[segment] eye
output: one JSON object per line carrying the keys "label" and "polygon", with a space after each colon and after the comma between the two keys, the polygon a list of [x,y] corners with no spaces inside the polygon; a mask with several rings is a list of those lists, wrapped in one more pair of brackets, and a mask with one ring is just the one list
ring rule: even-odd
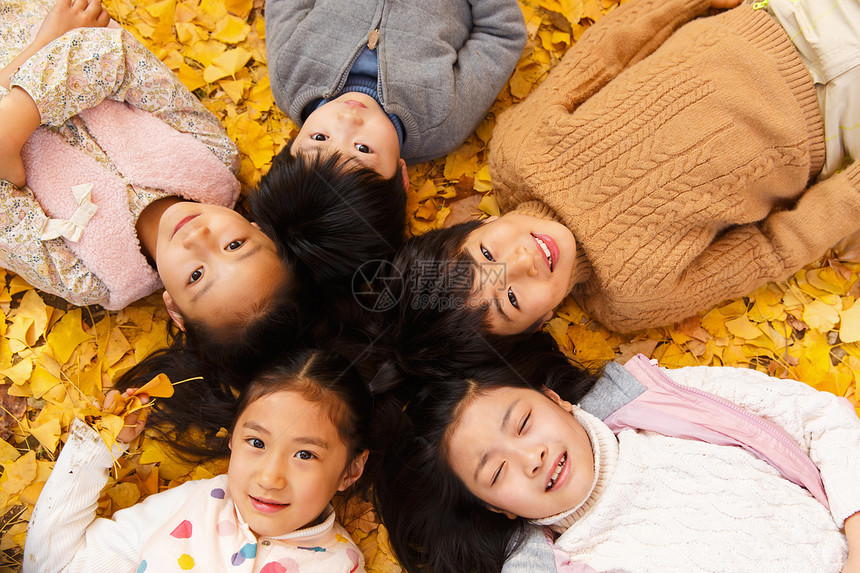
{"label": "eye", "polygon": [[371,153],[371,149],[367,145],[363,144],[355,144],[355,147],[359,152],[367,154]]}
{"label": "eye", "polygon": [[508,292],[508,298],[510,302],[513,307],[519,309],[517,299],[515,295],[512,290],[509,287]]}
{"label": "eye", "polygon": [[488,249],[486,249],[482,244],[480,248],[482,254],[487,260],[491,262],[495,262],[495,260],[491,254]]}
{"label": "eye", "polygon": [[195,283],[202,278],[203,273],[202,268],[202,267],[197,269],[192,272],[189,278],[188,284],[193,284]]}
{"label": "eye", "polygon": [[250,446],[256,449],[264,449],[265,447],[265,443],[261,440],[258,438],[250,438],[245,441],[250,445]]}
{"label": "eye", "polygon": [[518,435],[522,435],[525,429],[530,418],[531,412],[529,412],[525,418],[523,420],[520,426],[518,431]]}
{"label": "eye", "polygon": [[491,482],[491,486],[495,484],[497,481],[501,473],[504,466],[504,463],[502,463],[494,474]]}
{"label": "eye", "polygon": [[310,460],[315,458],[316,456],[312,452],[305,450],[301,450],[296,453],[295,456],[296,457],[303,460]]}
{"label": "eye", "polygon": [[230,251],[234,251],[238,249],[244,244],[245,240],[235,240],[230,243],[227,246],[225,250]]}
{"label": "eye", "polygon": [[310,136],[311,140],[318,141],[326,141],[329,137],[325,135],[320,133],[315,133]]}

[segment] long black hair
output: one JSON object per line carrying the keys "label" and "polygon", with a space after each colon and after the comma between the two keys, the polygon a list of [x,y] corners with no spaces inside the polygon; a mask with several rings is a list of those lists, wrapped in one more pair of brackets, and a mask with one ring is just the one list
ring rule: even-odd
{"label": "long black hair", "polygon": [[570,402],[578,402],[597,380],[598,375],[568,361],[547,333],[539,333],[516,345],[502,356],[488,355],[485,364],[473,367],[457,376],[427,381],[408,403],[398,408],[390,404],[376,416],[375,426],[388,433],[396,432],[396,438],[387,445],[381,471],[374,473],[374,491],[376,505],[388,530],[392,546],[401,564],[409,571],[430,571],[434,573],[498,572],[522,539],[527,523],[522,519],[513,520],[491,510],[469,491],[451,469],[447,449],[450,430],[465,401],[478,393],[499,387],[520,387],[541,391],[545,385]]}

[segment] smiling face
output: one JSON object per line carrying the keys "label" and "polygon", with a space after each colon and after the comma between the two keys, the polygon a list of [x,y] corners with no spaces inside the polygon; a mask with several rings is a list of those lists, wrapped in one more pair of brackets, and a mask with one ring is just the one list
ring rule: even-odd
{"label": "smiling face", "polygon": [[400,158],[400,149],[397,133],[392,122],[374,98],[358,92],[349,92],[323,105],[310,114],[303,124],[292,146],[293,153],[314,150],[322,152],[339,151],[344,158],[349,158],[389,179],[406,166]]}
{"label": "smiling face", "polygon": [[164,212],[159,221],[155,257],[157,268],[165,288],[165,302],[171,315],[180,326],[188,318],[215,327],[228,324],[247,313],[273,293],[286,276],[286,272],[272,240],[257,227],[233,210],[220,206],[189,202],[180,202],[172,205]]}
{"label": "smiling face", "polygon": [[348,464],[348,451],[322,402],[310,402],[299,393],[292,391],[277,391],[262,396],[248,405],[238,418],[230,442],[231,454],[228,472],[228,485],[231,496],[242,518],[258,536],[274,537],[284,535],[313,524],[319,517],[336,492],[347,488],[360,476],[362,467],[357,469],[356,462]]}
{"label": "smiling face", "polygon": [[[517,334],[540,322],[550,320],[553,310],[567,295],[576,256],[576,245],[571,231],[562,224],[511,212],[499,218],[491,217],[468,236],[464,248],[479,265],[477,298],[491,303],[488,318],[491,332],[501,335]],[[489,262],[502,264],[504,273],[494,273]]]}
{"label": "smiling face", "polygon": [[472,396],[464,406],[458,420],[452,425],[447,443],[451,468],[470,491],[494,510],[530,519],[545,518],[579,505],[588,494],[594,478],[594,460],[590,441],[585,430],[568,411],[562,408],[561,401],[554,394],[552,400],[537,391],[522,388],[500,387]]}

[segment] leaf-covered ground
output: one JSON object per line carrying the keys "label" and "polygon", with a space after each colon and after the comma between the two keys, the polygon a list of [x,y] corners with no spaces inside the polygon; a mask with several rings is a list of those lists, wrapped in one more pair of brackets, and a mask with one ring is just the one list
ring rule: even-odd
{"label": "leaf-covered ground", "polygon": [[[95,308],[79,309],[36,291],[8,272],[0,288],[0,461],[3,469],[0,479],[0,570],[19,570],[27,521],[73,418],[88,415],[110,381],[167,340],[167,317],[156,294],[114,314]],[[670,367],[700,364],[750,366],[777,376],[798,379],[858,402],[857,382],[860,375],[860,283],[860,247],[843,243],[784,283],[766,285],[747,297],[725,303],[707,313],[669,328],[657,328],[626,335],[610,332],[583,313],[574,302],[567,300],[547,327],[568,353],[585,363],[627,358],[640,351]],[[103,0],[114,18],[157,54],[220,119],[242,151],[241,182],[251,186],[267,168],[276,151],[295,133],[295,125],[274,107],[267,74],[262,0]],[[408,203],[410,232],[417,233],[442,225],[455,198],[470,198],[486,213],[498,212],[487,168],[486,144],[492,132],[495,114],[525,97],[584,30],[618,3],[610,0],[521,0],[530,39],[513,77],[476,133],[459,150],[440,160],[411,167]],[[107,515],[160,490],[190,479],[206,478],[226,470],[226,460],[194,466],[180,461],[162,444],[145,438],[131,457],[122,460],[99,503],[100,514]],[[364,552],[370,571],[400,572],[387,547],[385,528],[378,527],[371,507],[365,502],[337,500],[338,514]],[[102,420],[103,431],[110,433],[109,420]]]}

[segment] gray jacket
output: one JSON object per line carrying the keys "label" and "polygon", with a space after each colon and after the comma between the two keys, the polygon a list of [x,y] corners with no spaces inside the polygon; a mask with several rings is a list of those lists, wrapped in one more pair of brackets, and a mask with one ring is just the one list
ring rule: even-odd
{"label": "gray jacket", "polygon": [[410,162],[420,162],[443,156],[460,145],[476,128],[509,78],[525,44],[526,32],[523,15],[516,0],[267,0],[265,8],[266,44],[269,71],[275,102],[300,126],[302,110],[310,101],[335,95],[346,81],[346,73],[374,30],[378,30],[379,96],[385,111],[401,118],[407,136],[400,156]]}

